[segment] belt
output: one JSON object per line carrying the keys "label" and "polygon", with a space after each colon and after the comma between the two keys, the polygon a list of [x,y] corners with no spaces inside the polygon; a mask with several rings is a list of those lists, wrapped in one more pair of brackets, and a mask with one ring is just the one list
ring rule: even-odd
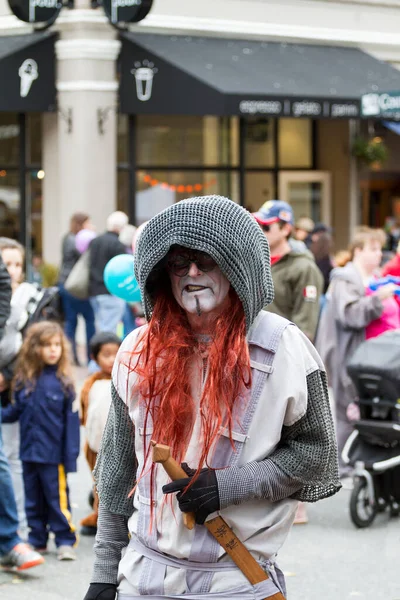
{"label": "belt", "polygon": [[[271,569],[270,573],[271,578],[253,586],[245,585],[224,592],[201,594],[186,593],[182,595],[146,595],[147,600],[201,600],[205,599],[210,600],[228,599],[237,600],[260,600],[276,594],[278,591],[282,591],[281,586],[282,581],[277,581],[281,572],[268,561],[259,561],[263,568]],[[231,560],[227,561],[214,563],[196,562],[185,559],[178,559],[161,553],[149,548],[139,541],[137,537],[133,536],[129,543],[129,547],[148,559],[165,567],[171,567],[194,571],[213,572],[234,571],[238,568]],[[118,593],[118,600],[140,600],[143,596],[135,596],[122,594]]]}

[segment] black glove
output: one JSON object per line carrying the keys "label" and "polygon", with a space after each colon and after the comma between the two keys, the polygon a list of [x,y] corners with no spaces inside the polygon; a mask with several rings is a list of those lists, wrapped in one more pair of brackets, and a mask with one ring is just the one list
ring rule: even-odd
{"label": "black glove", "polygon": [[180,510],[185,513],[194,511],[195,515],[196,523],[203,524],[208,515],[220,509],[220,504],[217,479],[214,470],[210,469],[203,469],[194,483],[186,492],[183,492],[191,480],[195,471],[191,469],[184,463],[182,466],[187,473],[190,473],[191,477],[177,480],[162,487],[165,494],[177,492],[177,498]]}
{"label": "black glove", "polygon": [[91,583],[89,588],[83,600],[115,600],[116,595],[117,591],[117,586],[112,584],[102,583]]}

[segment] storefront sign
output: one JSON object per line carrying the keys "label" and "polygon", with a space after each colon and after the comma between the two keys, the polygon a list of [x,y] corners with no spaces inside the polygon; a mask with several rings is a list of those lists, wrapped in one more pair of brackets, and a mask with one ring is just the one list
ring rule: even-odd
{"label": "storefront sign", "polygon": [[37,62],[33,58],[28,58],[23,61],[18,71],[18,74],[20,78],[20,96],[23,98],[27,97],[31,89],[33,83],[39,76],[39,71]]}
{"label": "storefront sign", "polygon": [[112,24],[120,24],[137,22],[143,20],[150,11],[154,0],[103,0],[102,4],[105,12]]}
{"label": "storefront sign", "polygon": [[129,114],[187,114],[191,115],[212,114],[224,114],[225,108],[225,98],[219,91],[214,89],[182,70],[167,62],[163,58],[152,53],[128,38],[133,34],[125,33],[122,36],[122,47],[120,55],[120,66],[121,72],[119,96],[121,112]]}
{"label": "storefront sign", "polygon": [[144,60],[143,63],[139,62],[135,62],[135,68],[131,70],[131,74],[134,75],[136,84],[136,93],[138,100],[142,101],[142,102],[150,100],[152,95],[154,75],[159,71],[155,68],[154,63],[148,60]]}
{"label": "storefront sign", "polygon": [[322,114],[323,108],[322,103],[315,101],[296,101],[292,103],[292,108],[291,112],[294,117],[314,117],[314,118],[318,117]]}
{"label": "storefront sign", "polygon": [[271,115],[278,115],[282,114],[283,106],[281,102],[279,101],[244,100],[240,102],[239,107],[240,113],[252,115],[256,114]]}
{"label": "storefront sign", "polygon": [[[35,111],[40,112],[51,111],[55,109],[56,94],[55,83],[55,57],[54,46],[56,34],[45,32],[20,36],[26,45],[16,51],[11,43],[7,54],[8,39],[12,43],[12,37],[4,36],[0,38],[0,55],[4,55],[0,62],[0,80],[8,84],[2,86],[0,97],[0,111],[25,112]],[[0,129],[0,139],[13,135],[17,130],[15,125]]]}
{"label": "storefront sign", "polygon": [[400,119],[400,92],[393,92],[389,93],[371,93],[362,96],[362,116],[367,117],[380,117]]}
{"label": "storefront sign", "polygon": [[360,114],[360,102],[331,102],[330,105],[330,118],[358,118]]}
{"label": "storefront sign", "polygon": [[307,99],[301,100],[291,100],[287,99],[277,100],[265,100],[250,99],[246,100],[239,100],[239,114],[246,115],[284,116],[300,118],[330,118],[334,119],[339,118],[357,118],[360,113],[360,104],[356,101],[323,101]]}
{"label": "storefront sign", "polygon": [[62,8],[62,2],[58,0],[8,0],[10,8],[16,17],[20,20],[31,23],[49,23],[55,20]]}

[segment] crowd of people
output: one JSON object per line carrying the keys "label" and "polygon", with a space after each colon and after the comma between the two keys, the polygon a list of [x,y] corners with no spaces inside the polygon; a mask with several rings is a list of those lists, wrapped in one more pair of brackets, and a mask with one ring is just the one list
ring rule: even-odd
{"label": "crowd of people", "polygon": [[[222,511],[271,577],[269,591],[285,593],[284,580],[275,563],[275,555],[293,523],[308,523],[305,503],[332,495],[341,488],[339,480],[349,474],[339,455],[357,417],[356,395],[346,371],[347,361],[362,341],[400,327],[399,285],[389,276],[400,277],[400,250],[382,265],[383,231],[361,226],[355,231],[348,250],[333,255],[333,230],[304,216],[295,221],[292,206],[280,200],[268,201],[253,215],[225,198],[207,197],[180,202],[156,216],[138,233],[120,210],[108,216],[105,232],[96,236],[88,213],[75,213],[62,243],[62,258],[57,289],[61,303],[57,314],[53,295],[38,295],[39,283],[24,283],[24,247],[12,240],[0,237],[0,386],[1,408],[0,463],[0,564],[22,570],[42,564],[53,531],[59,560],[74,560],[77,532],[71,519],[67,474],[75,470],[80,447],[80,425],[85,426],[85,457],[95,476],[91,512],[81,521],[81,534],[96,535],[95,564],[86,600],[114,600],[117,589],[131,598],[148,595],[200,598],[202,593],[232,592],[230,598],[264,598],[267,584],[262,584],[255,597],[242,577],[215,567],[196,571],[196,563],[216,563],[223,551],[197,527],[192,536],[170,514],[193,511],[199,526],[213,512]],[[135,274],[142,291],[142,306],[133,306],[109,293],[102,274],[111,258],[131,251],[135,247]],[[172,484],[161,470],[151,465],[150,439],[169,445],[188,477]],[[72,367],[83,363],[77,339],[78,316],[85,320],[88,375],[77,401]],[[70,276],[81,263],[83,292],[79,298],[70,291]],[[81,231],[92,232],[85,246],[76,242]],[[153,522],[157,505],[164,509]],[[335,427],[330,415],[334,407]],[[191,570],[184,576],[189,561]]]}

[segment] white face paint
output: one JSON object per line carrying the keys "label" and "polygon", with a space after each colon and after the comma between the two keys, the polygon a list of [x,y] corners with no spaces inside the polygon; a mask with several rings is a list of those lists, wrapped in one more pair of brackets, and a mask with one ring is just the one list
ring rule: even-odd
{"label": "white face paint", "polygon": [[183,276],[176,275],[172,272],[169,273],[173,295],[177,302],[187,313],[200,317],[205,314],[209,317],[213,315],[218,315],[227,296],[230,288],[230,284],[228,280],[217,265],[211,271],[205,272],[201,271],[195,263],[191,263],[187,275]]}

